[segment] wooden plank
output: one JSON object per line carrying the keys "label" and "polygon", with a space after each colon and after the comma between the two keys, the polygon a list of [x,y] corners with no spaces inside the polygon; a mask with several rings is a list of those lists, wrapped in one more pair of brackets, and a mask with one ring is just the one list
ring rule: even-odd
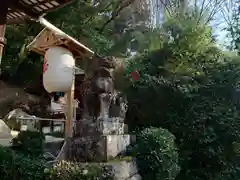
{"label": "wooden plank", "polygon": [[[0,7],[0,66],[1,64],[2,57],[3,55],[3,51],[5,43],[5,33],[6,27],[7,15],[9,4],[9,2],[5,1],[3,1]],[[1,69],[0,72],[1,74]]]}
{"label": "wooden plank", "polygon": [[[28,20],[35,19],[36,21],[38,17],[43,15],[44,14],[55,10],[73,2],[73,0],[44,0],[40,1],[38,0],[35,3],[29,0],[4,0],[1,5],[7,5],[8,6],[10,11],[9,11],[7,20],[7,24],[25,23]],[[15,17],[17,16],[11,17],[10,13],[11,14],[16,13],[14,12],[20,13],[24,13],[27,15],[23,15],[20,17]]]}
{"label": "wooden plank", "polygon": [[75,83],[75,75],[73,75],[72,86],[70,91],[66,93],[67,97],[67,108],[66,121],[65,136],[66,140],[73,137],[73,126],[75,121],[74,116],[74,99]]}
{"label": "wooden plank", "polygon": [[46,26],[35,38],[27,47],[30,51],[33,51],[39,54],[44,56],[44,55],[49,48],[49,47],[56,46],[61,46],[66,48],[70,50],[73,54],[75,58],[79,57],[83,58],[84,57],[91,57],[94,53],[92,50],[82,44],[78,41],[72,37],[68,35],[61,30],[54,26],[50,23],[44,19],[42,25]]}
{"label": "wooden plank", "polygon": [[46,118],[32,117],[20,117],[16,119],[20,120],[35,121],[53,121],[60,122],[64,122],[67,120],[61,119],[52,119]]}
{"label": "wooden plank", "polygon": [[34,11],[26,6],[22,5],[24,4],[20,2],[22,1],[17,0],[13,0],[11,1],[12,3],[11,9],[14,11],[14,10],[17,11],[19,10],[25,13],[29,16],[35,18],[37,18],[40,14]]}
{"label": "wooden plank", "polygon": [[7,14],[9,5],[10,4],[6,2],[8,1],[3,1],[2,3],[1,1],[0,12],[0,25],[5,25],[6,23]]}

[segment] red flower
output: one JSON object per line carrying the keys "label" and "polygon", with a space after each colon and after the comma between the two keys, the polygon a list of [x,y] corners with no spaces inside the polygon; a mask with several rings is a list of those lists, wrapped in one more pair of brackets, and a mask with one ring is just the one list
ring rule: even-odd
{"label": "red flower", "polygon": [[138,72],[136,71],[132,71],[131,74],[133,80],[135,81],[139,80],[140,76]]}

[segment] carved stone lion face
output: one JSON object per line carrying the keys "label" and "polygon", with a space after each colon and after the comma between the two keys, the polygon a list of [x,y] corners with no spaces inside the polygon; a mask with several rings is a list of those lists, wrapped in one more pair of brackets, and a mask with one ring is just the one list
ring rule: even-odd
{"label": "carved stone lion face", "polygon": [[112,56],[107,56],[103,57],[99,56],[95,56],[94,58],[93,56],[94,64],[96,65],[94,65],[96,69],[99,68],[103,67],[109,69],[114,69],[115,67],[115,58]]}
{"label": "carved stone lion face", "polygon": [[110,77],[111,79],[112,75],[112,72],[111,74],[112,70],[104,67],[100,67],[96,72],[96,76],[98,77],[109,78]]}
{"label": "carved stone lion face", "polygon": [[99,56],[95,57],[93,68],[93,73],[96,78],[99,77],[110,78],[108,77],[112,78],[113,77],[113,73],[111,72],[113,72],[115,68],[115,64],[114,57],[110,56],[102,57]]}
{"label": "carved stone lion face", "polygon": [[94,89],[100,93],[113,93],[114,91],[114,86],[113,82],[111,78],[106,78],[100,77],[96,80],[95,84],[96,82],[96,88]]}

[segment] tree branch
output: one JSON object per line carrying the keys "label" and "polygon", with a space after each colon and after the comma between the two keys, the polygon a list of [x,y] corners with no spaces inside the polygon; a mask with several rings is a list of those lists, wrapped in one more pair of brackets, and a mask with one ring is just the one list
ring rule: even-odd
{"label": "tree branch", "polygon": [[135,0],[128,0],[123,2],[120,0],[117,5],[116,8],[116,10],[112,12],[111,17],[111,18],[106,21],[100,29],[99,31],[100,35],[104,30],[108,24],[118,17],[121,11],[125,8],[132,4]]}

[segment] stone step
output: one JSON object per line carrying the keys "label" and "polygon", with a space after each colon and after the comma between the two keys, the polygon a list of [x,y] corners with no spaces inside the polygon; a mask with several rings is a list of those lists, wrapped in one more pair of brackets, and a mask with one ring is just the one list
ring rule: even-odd
{"label": "stone step", "polygon": [[127,179],[128,180],[141,180],[142,178],[139,174],[135,174],[135,175]]}
{"label": "stone step", "polygon": [[58,138],[51,136],[45,136],[44,150],[45,152],[49,152],[54,155],[57,156],[64,142],[64,138]]}
{"label": "stone step", "polygon": [[111,168],[113,172],[115,180],[141,180],[141,176],[138,174],[138,170],[137,165],[135,160],[130,160],[132,161],[125,161],[111,162],[107,163]]}
{"label": "stone step", "polygon": [[114,158],[120,154],[126,151],[126,149],[130,144],[134,142],[136,136],[132,135],[124,134],[126,135],[111,135],[91,136],[87,136],[83,137],[75,138],[70,146],[69,151],[69,160],[75,160],[80,162],[84,162],[88,161],[93,162],[105,162],[110,159]]}

